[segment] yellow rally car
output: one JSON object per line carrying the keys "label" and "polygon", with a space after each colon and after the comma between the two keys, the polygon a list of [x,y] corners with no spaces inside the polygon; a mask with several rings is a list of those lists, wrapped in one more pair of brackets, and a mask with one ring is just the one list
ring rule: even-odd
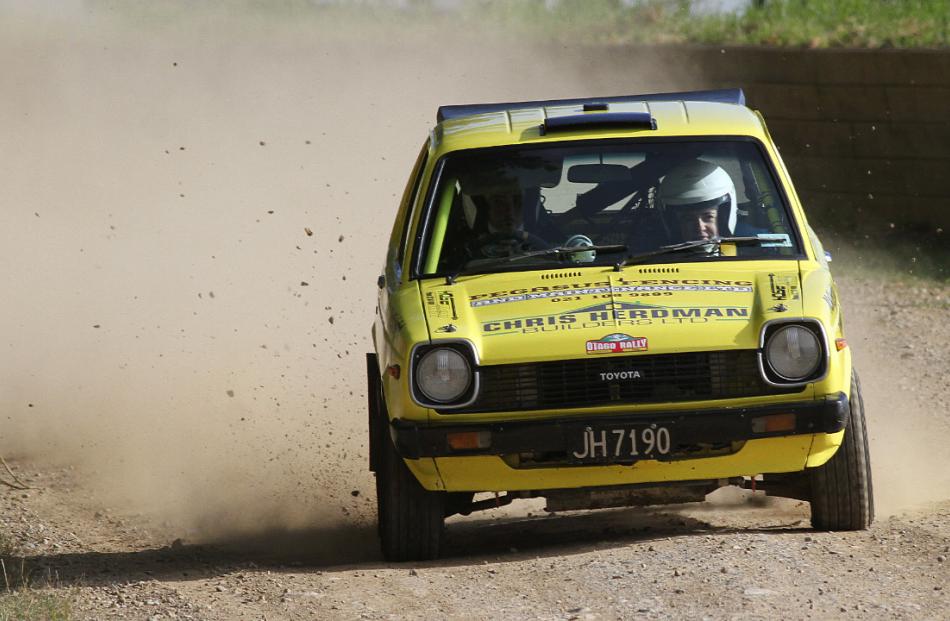
{"label": "yellow rally car", "polygon": [[[809,226],[786,169],[760,115],[747,107],[741,89],[588,99],[443,106],[414,167],[395,220],[382,275],[373,334],[375,353],[367,354],[370,464],[377,481],[380,538],[387,560],[427,559],[439,555],[446,516],[503,505],[517,498],[544,497],[551,511],[698,501],[722,485],[754,485],[768,493],[810,501],[813,527],[833,530],[864,529],[873,520],[873,498],[863,406],[844,335],[838,294],[821,244]],[[497,492],[495,497],[476,500],[478,492]]]}

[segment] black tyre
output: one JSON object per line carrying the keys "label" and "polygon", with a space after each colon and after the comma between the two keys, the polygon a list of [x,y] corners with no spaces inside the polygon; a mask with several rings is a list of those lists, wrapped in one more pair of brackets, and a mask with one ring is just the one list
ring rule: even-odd
{"label": "black tyre", "polygon": [[386,560],[397,562],[436,559],[439,555],[444,532],[445,493],[431,492],[422,487],[397,453],[391,440],[383,444],[380,467],[376,474],[379,529],[383,554]]}
{"label": "black tyre", "polygon": [[375,354],[367,354],[366,358],[367,366],[367,397],[369,468],[372,472],[377,472],[382,441],[389,438],[384,437],[385,427],[388,417],[384,412],[384,406],[382,402],[382,396],[377,358]]}
{"label": "black tyre", "polygon": [[862,530],[869,527],[874,517],[873,492],[864,405],[860,390],[860,383],[856,373],[852,373],[850,412],[842,444],[833,457],[822,466],[809,470],[809,482],[811,494],[811,521],[813,528],[821,530]]}
{"label": "black tyre", "polygon": [[370,435],[373,440],[371,450],[376,473],[378,528],[383,556],[389,561],[399,562],[435,559],[439,556],[444,530],[446,493],[432,492],[423,488],[398,454],[388,432],[388,417],[377,381],[376,411],[370,421]]}

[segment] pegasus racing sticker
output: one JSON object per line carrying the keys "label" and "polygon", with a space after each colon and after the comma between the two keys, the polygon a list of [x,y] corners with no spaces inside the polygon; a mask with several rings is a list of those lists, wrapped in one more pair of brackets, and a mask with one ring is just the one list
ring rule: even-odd
{"label": "pegasus racing sticker", "polygon": [[624,297],[625,295],[633,297],[650,294],[659,295],[669,295],[675,292],[710,292],[751,293],[753,289],[750,281],[711,280],[707,279],[652,279],[654,280],[624,281],[612,285],[607,281],[584,283],[560,284],[478,294],[469,297],[470,305],[474,308],[493,305],[544,299],[557,300],[563,298],[586,296],[607,296]]}

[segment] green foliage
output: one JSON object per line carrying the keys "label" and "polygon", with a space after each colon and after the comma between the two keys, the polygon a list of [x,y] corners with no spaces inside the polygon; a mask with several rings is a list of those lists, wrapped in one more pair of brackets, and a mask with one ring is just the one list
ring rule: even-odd
{"label": "green foliage", "polygon": [[533,0],[510,2],[495,0],[474,0],[464,6],[467,17],[550,37],[563,41],[607,43],[681,43],[829,47],[944,47],[950,45],[950,0],[767,0],[751,3],[747,10],[733,13],[700,13],[689,0],[644,0],[625,2],[617,0],[561,0],[556,3]]}
{"label": "green foliage", "polygon": [[191,26],[223,18],[284,27],[292,25],[323,36],[348,38],[397,34],[404,39],[438,32],[465,37],[499,36],[550,42],[590,44],[644,44],[685,43],[719,45],[727,44],[810,47],[882,47],[929,48],[950,46],[950,0],[755,0],[736,12],[712,12],[700,10],[703,4],[697,0],[465,0],[456,6],[433,0],[405,0],[400,3],[384,0],[235,0],[225,3],[158,0],[142,3],[116,2],[112,0],[83,0],[87,9],[140,26],[155,28]]}
{"label": "green foliage", "polygon": [[950,44],[950,3],[946,0],[768,0],[760,6],[754,6],[735,21],[740,31],[740,41],[746,43],[816,47],[943,47]]}

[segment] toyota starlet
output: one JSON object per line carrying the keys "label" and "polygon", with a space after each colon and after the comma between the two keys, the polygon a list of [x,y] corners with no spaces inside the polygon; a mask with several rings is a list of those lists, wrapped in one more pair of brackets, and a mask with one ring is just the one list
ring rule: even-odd
{"label": "toyota starlet", "polygon": [[828,530],[864,529],[874,517],[866,427],[860,388],[842,325],[842,309],[827,256],[809,221],[761,115],[747,106],[741,89],[581,99],[444,106],[421,150],[396,213],[379,286],[372,352],[367,355],[370,468],[376,473],[379,529],[384,557],[398,561],[434,558],[441,552],[446,518],[527,498],[544,498],[549,511],[701,501],[720,486],[737,485],[810,502],[812,526]]}

